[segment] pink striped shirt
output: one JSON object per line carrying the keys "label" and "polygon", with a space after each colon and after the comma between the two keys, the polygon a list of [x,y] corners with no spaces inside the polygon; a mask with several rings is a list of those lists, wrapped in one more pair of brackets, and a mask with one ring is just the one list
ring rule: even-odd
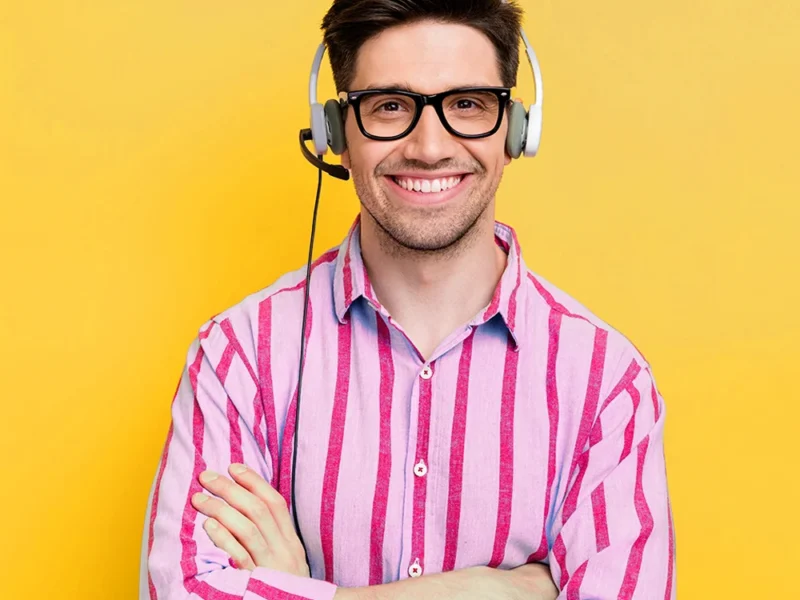
{"label": "pink striped shirt", "polygon": [[675,598],[675,543],[663,448],[664,404],[647,361],[625,337],[566,294],[525,266],[513,228],[496,223],[496,241],[508,255],[507,266],[488,306],[443,342],[427,362],[375,297],[361,255],[358,218],[340,247],[323,254],[313,265],[297,464],[297,508],[313,578],[302,578],[259,567],[252,571],[234,569],[201,527],[205,518],[191,506],[190,497],[202,489],[196,477],[207,468],[224,474],[231,463],[244,461],[289,499],[305,268],[288,274],[205,323],[189,348],[186,365],[171,407],[172,421],[150,494],[142,550],[140,598],[154,600],[201,599],[331,599],[337,587],[376,585],[413,576],[482,565],[508,569],[533,561],[547,563],[563,599]]}

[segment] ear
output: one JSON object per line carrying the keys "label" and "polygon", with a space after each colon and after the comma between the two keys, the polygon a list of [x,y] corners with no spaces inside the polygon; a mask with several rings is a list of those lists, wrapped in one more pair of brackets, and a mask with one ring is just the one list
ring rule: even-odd
{"label": "ear", "polygon": [[351,166],[351,164],[349,154],[349,149],[345,149],[345,150],[340,156],[340,161],[342,166],[349,170],[350,170]]}

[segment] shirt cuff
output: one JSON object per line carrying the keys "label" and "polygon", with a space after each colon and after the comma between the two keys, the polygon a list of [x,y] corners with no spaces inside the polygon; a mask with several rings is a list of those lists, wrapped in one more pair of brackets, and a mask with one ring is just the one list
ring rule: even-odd
{"label": "shirt cuff", "polygon": [[252,573],[243,600],[332,600],[338,586],[328,582],[290,574],[275,570],[257,566]]}

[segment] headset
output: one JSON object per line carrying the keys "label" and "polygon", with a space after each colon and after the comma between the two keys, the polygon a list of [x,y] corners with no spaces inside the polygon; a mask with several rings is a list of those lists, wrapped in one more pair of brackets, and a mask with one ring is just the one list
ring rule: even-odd
{"label": "headset", "polygon": [[[341,155],[346,149],[343,112],[344,100],[328,99],[324,105],[318,102],[317,88],[321,64],[326,49],[324,43],[319,45],[313,61],[309,83],[310,128],[301,130],[300,135],[301,150],[308,162],[337,179],[349,180],[349,171],[340,165],[327,164],[322,159],[329,149],[336,155]],[[536,96],[535,103],[526,111],[521,103],[512,100],[510,104],[509,123],[506,144],[507,153],[515,159],[521,156],[532,157],[537,155],[541,141],[543,116],[542,111],[543,88],[541,70],[535,53],[523,29],[519,31],[526,48],[526,54],[531,67],[534,79]],[[305,144],[312,140],[316,156],[309,151]]]}
{"label": "headset", "polygon": [[[346,149],[343,112],[344,100],[330,99],[323,105],[318,102],[317,86],[321,64],[326,48],[323,42],[318,48],[313,59],[309,83],[310,128],[300,130],[300,144],[303,155],[310,163],[319,169],[317,190],[313,213],[305,282],[305,294],[301,332],[299,367],[295,413],[295,427],[293,444],[291,476],[291,510],[297,535],[304,549],[305,545],[299,524],[295,499],[296,463],[300,410],[300,404],[305,354],[305,339],[313,248],[323,172],[342,180],[348,180],[351,174],[345,167],[322,161],[329,148],[336,155],[341,155]],[[506,143],[506,150],[512,159],[536,156],[539,150],[542,132],[542,110],[543,88],[541,70],[535,53],[523,29],[519,31],[526,48],[526,54],[532,70],[535,86],[535,103],[526,111],[522,104],[511,100],[508,117],[509,122]],[[311,153],[306,144],[313,141],[315,154]],[[309,567],[308,554],[306,549],[306,561]]]}

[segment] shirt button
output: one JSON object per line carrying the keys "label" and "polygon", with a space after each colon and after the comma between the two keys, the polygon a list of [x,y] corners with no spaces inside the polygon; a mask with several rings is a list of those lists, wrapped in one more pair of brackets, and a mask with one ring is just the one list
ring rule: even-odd
{"label": "shirt button", "polygon": [[420,375],[423,379],[428,380],[432,377],[433,373],[432,368],[431,370],[430,366],[426,365],[422,370],[420,374]]}
{"label": "shirt button", "polygon": [[420,460],[414,467],[414,472],[416,476],[420,477],[424,477],[427,472],[427,467],[424,461]]}
{"label": "shirt button", "polygon": [[415,578],[421,576],[424,571],[419,563],[419,559],[415,559],[414,563],[409,567],[408,572],[410,577]]}

